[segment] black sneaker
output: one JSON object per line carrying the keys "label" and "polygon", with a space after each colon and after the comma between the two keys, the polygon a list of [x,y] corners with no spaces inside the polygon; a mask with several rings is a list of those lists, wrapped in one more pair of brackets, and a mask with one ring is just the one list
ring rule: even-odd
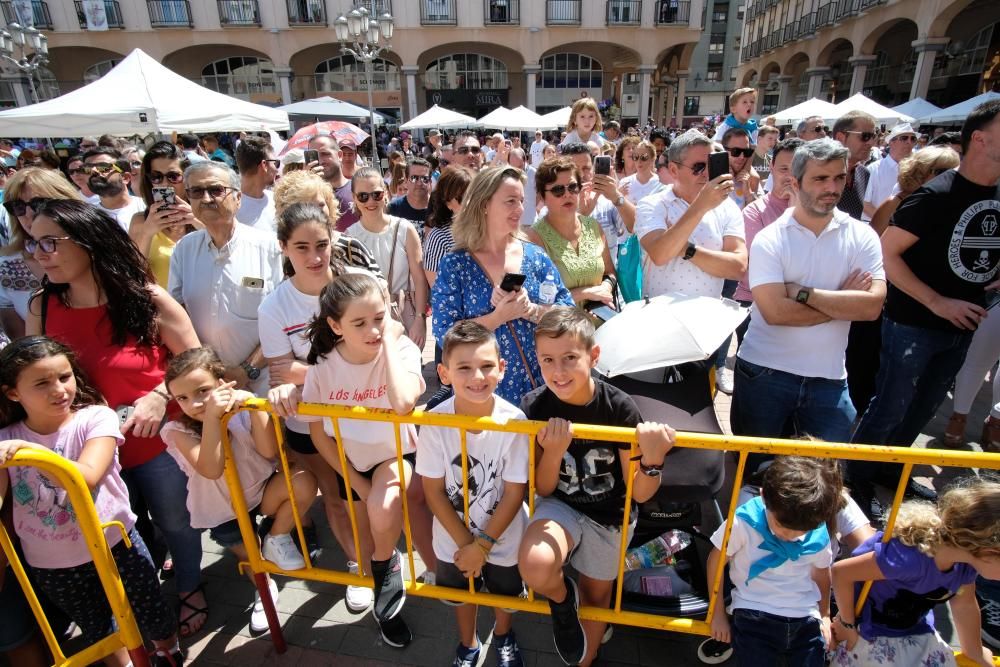
{"label": "black sneaker", "polygon": [[455,657],[451,667],[476,667],[479,661],[481,649],[481,645],[473,649],[469,649],[460,643],[457,648]]}
{"label": "black sneaker", "polygon": [[904,499],[914,499],[932,502],[937,502],[938,498],[938,494],[932,489],[919,483],[910,478],[904,491]]}
{"label": "black sneaker", "polygon": [[1000,602],[985,599],[977,595],[981,613],[981,634],[982,640],[986,643],[994,650],[1000,650]]}
{"label": "black sneaker", "polygon": [[372,564],[372,569],[375,580],[374,601],[373,610],[377,620],[381,622],[394,618],[401,612],[406,598],[406,593],[402,578],[402,572],[399,551],[394,551],[393,556],[384,564],[385,572],[380,581],[374,560]]}
{"label": "black sneaker", "polygon": [[505,635],[494,635],[492,644],[497,656],[497,667],[522,667],[524,665],[514,632],[511,630]]}
{"label": "black sneaker", "polygon": [[733,654],[733,650],[732,645],[709,638],[702,642],[699,646],[697,652],[699,660],[705,664],[722,664],[731,658]]}
{"label": "black sneaker", "polygon": [[157,651],[151,655],[151,663],[152,667],[183,667],[185,663],[185,655],[179,650],[175,651],[171,651],[169,654],[163,651]]}
{"label": "black sneaker", "polygon": [[409,628],[400,615],[395,617],[382,621],[376,617],[376,622],[379,628],[382,639],[387,644],[395,648],[402,648],[408,645],[412,640],[412,634]]}
{"label": "black sneaker", "polygon": [[564,576],[565,585],[567,590],[566,598],[560,604],[549,600],[551,615],[554,644],[560,657],[566,665],[576,665],[583,660],[587,652],[587,639],[578,615],[579,599],[578,587],[574,580]]}

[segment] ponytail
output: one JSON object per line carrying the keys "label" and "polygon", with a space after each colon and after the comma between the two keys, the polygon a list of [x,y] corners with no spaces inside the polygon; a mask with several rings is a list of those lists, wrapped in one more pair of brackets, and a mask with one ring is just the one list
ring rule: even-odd
{"label": "ponytail", "polygon": [[311,365],[315,365],[334,349],[341,339],[330,326],[327,318],[340,321],[350,303],[373,292],[382,295],[381,284],[369,274],[353,273],[338,276],[323,288],[320,297],[320,308],[307,329],[307,335],[311,344],[306,361]]}

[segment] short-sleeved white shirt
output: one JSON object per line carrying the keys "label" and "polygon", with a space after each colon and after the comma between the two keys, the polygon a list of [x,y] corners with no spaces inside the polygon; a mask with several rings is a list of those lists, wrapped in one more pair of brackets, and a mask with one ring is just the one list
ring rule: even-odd
{"label": "short-sleeved white shirt", "polygon": [[[819,552],[787,561],[776,567],[767,569],[747,583],[751,564],[772,554],[759,548],[764,539],[759,533],[739,518],[734,516],[732,529],[727,548],[727,553],[731,579],[734,584],[731,603],[727,610],[731,613],[733,609],[750,609],[793,618],[812,617],[819,618],[820,591],[812,578],[812,570],[828,568],[833,561],[832,550],[829,545]],[[725,529],[725,523],[710,537],[714,546],[720,549]]]}
{"label": "short-sleeved white shirt", "polygon": [[[755,236],[750,251],[749,285],[751,290],[760,285],[779,283],[790,283],[827,290],[837,290],[850,273],[856,269],[870,273],[874,279],[885,280],[880,241],[876,233],[866,224],[837,209],[832,220],[818,237],[794,219],[794,206]],[[850,326],[850,321],[836,320],[811,326],[798,327],[768,324],[757,310],[753,310],[748,331],[738,352],[739,357],[751,363],[801,376],[840,380],[846,378],[845,354]]]}
{"label": "short-sleeved white shirt", "polygon": [[124,230],[128,232],[132,218],[135,214],[146,210],[145,202],[139,197],[131,196],[128,205],[121,208],[114,209],[110,209],[103,206],[98,199],[97,207],[115,219]]}
{"label": "short-sleeved white shirt", "polygon": [[[505,482],[526,484],[528,477],[528,437],[522,434],[484,430],[479,433],[468,433],[466,441],[468,458],[470,529],[473,534],[486,528],[503,496]],[[415,471],[425,477],[445,480],[445,491],[452,505],[461,517],[464,509],[460,435],[457,429],[423,426],[420,431]],[[526,507],[520,509],[490,552],[488,562],[502,566],[516,565],[519,543],[527,522]],[[432,541],[435,554],[442,561],[453,562],[458,546],[435,516],[433,523]],[[503,423],[512,419],[526,419],[523,412],[498,396],[494,396],[493,420]],[[454,397],[434,408],[431,412],[443,414],[455,414]]]}
{"label": "short-sleeved white shirt", "polygon": [[241,199],[240,207],[236,215],[236,220],[241,223],[267,232],[274,233],[276,226],[276,215],[273,195],[270,190],[265,190],[263,198],[255,198],[244,192]]}
{"label": "short-sleeved white shirt", "polygon": [[[643,258],[643,290],[646,295],[655,296],[667,293],[680,293],[693,296],[721,297],[724,279],[707,273],[693,263],[677,257],[662,265],[656,266],[645,252]],[[688,209],[688,203],[674,193],[673,185],[668,187],[639,201],[636,212],[635,233],[641,241],[644,236],[654,231],[670,229]],[[723,249],[724,237],[745,238],[743,218],[739,207],[729,198],[709,212],[694,229],[689,240],[699,247],[719,251]]]}
{"label": "short-sleeved white shirt", "polygon": [[[869,178],[864,197],[865,202],[873,204],[876,208],[886,201],[893,193],[893,189],[898,183],[899,165],[890,155],[886,155],[883,159],[868,166]],[[864,216],[864,221],[870,221],[869,216]]]}
{"label": "short-sleeved white shirt", "polygon": [[[231,367],[240,364],[252,354],[259,342],[258,309],[264,297],[273,291],[283,279],[281,250],[274,235],[235,222],[233,235],[222,249],[216,248],[206,229],[187,234],[177,243],[171,258],[168,287],[171,295],[186,308],[201,343],[214,349],[225,364]],[[268,389],[268,376],[265,368],[250,389],[259,396]],[[263,281],[263,288],[244,286],[244,280],[252,278]]]}

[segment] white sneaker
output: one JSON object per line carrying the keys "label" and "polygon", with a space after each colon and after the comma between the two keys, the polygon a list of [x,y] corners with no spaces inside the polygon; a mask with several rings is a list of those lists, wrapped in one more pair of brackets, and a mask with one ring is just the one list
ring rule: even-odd
{"label": "white sneaker", "polygon": [[723,367],[716,370],[716,388],[721,392],[728,395],[732,395],[734,388],[734,376],[733,372],[727,368]]}
{"label": "white sneaker", "polygon": [[297,570],[305,567],[305,562],[298,550],[290,534],[283,534],[279,535],[268,535],[263,539],[262,556],[285,570]]}
{"label": "white sneaker", "polygon": [[427,585],[432,586],[436,585],[436,573],[426,569],[419,579],[423,584]]}
{"label": "white sneaker", "polygon": [[[346,590],[345,601],[346,605],[350,611],[357,613],[365,610],[372,604],[374,596],[372,589],[364,586],[349,585]],[[347,564],[350,573],[356,575],[359,573],[359,567],[357,563],[349,560]]]}
{"label": "white sneaker", "polygon": [[[249,626],[252,633],[261,633],[269,630],[266,616],[259,592],[257,592],[252,607]],[[278,603],[278,588],[274,578],[269,578],[269,588],[272,599],[276,608]]]}

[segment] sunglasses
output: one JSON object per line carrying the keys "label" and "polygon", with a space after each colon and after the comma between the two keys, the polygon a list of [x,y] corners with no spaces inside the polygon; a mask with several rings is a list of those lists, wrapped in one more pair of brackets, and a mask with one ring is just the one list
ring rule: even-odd
{"label": "sunglasses", "polygon": [[572,182],[567,185],[556,185],[544,191],[552,194],[556,197],[563,197],[567,191],[574,195],[579,194],[582,188],[580,184],[576,182]]}
{"label": "sunglasses", "polygon": [[412,183],[418,183],[429,184],[432,180],[430,176],[422,175],[412,175],[407,178]]}
{"label": "sunglasses", "polygon": [[371,192],[357,192],[355,195],[361,203],[366,203],[370,200],[377,202],[382,201],[385,194],[384,189]]}
{"label": "sunglasses", "polygon": [[90,172],[96,172],[103,175],[113,172],[122,173],[122,169],[115,164],[101,163],[96,164],[90,164],[86,166]]}
{"label": "sunglasses", "polygon": [[24,216],[28,207],[32,208],[33,212],[37,211],[40,207],[50,200],[50,198],[39,197],[35,197],[26,202],[19,200],[4,201],[3,205],[10,214],[19,217]]}
{"label": "sunglasses", "polygon": [[874,132],[850,131],[845,131],[846,134],[855,134],[859,135],[862,141],[865,142],[871,141],[876,136]]}
{"label": "sunglasses", "polygon": [[185,189],[190,200],[202,200],[206,192],[212,200],[223,198],[234,188],[226,186],[217,185],[206,187],[193,187]]}
{"label": "sunglasses", "polygon": [[280,159],[266,159],[262,162],[269,164],[272,168],[276,169],[280,168],[281,163]]}
{"label": "sunglasses", "polygon": [[149,181],[153,184],[157,184],[162,182],[165,180],[173,184],[181,183],[183,180],[183,174],[178,171],[173,171],[165,173],[155,172],[151,172],[148,177]]}
{"label": "sunglasses", "polygon": [[731,157],[736,158],[740,157],[749,158],[753,156],[754,152],[754,148],[745,148],[747,149],[732,147],[734,148],[727,148],[726,151]]}
{"label": "sunglasses", "polygon": [[90,167],[84,166],[69,169],[68,172],[71,175],[78,175],[89,174],[91,171]]}
{"label": "sunglasses", "polygon": [[47,236],[40,239],[27,238],[24,243],[24,248],[29,254],[33,254],[40,248],[44,253],[49,254],[56,252],[58,241],[72,240],[70,236],[65,236],[55,237],[51,236]]}
{"label": "sunglasses", "polygon": [[831,129],[827,126],[823,125],[819,125],[815,127],[812,129],[816,132],[829,133]]}
{"label": "sunglasses", "polygon": [[477,146],[464,146],[454,150],[458,155],[465,155],[470,153],[478,155],[482,151],[481,147]]}
{"label": "sunglasses", "polygon": [[652,160],[653,156],[646,154],[641,155],[633,154],[632,157],[633,161],[644,162]]}
{"label": "sunglasses", "polygon": [[685,164],[681,162],[673,162],[676,164],[687,168],[691,170],[694,175],[699,175],[705,171],[708,166],[706,162],[697,162],[690,166]]}

